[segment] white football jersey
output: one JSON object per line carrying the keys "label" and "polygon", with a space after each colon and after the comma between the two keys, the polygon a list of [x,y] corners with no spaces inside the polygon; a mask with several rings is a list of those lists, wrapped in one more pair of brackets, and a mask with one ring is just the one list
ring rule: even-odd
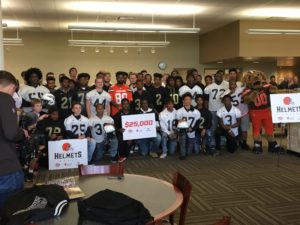
{"label": "white football jersey", "polygon": [[221,98],[221,97],[227,89],[228,91],[228,82],[224,81],[219,85],[218,85],[215,83],[213,83],[208,86],[204,89],[204,93],[209,96],[208,105],[209,112],[210,111],[218,111],[223,105]]}
{"label": "white football jersey", "polygon": [[197,85],[195,85],[191,88],[187,85],[183,85],[183,86],[179,88],[179,95],[181,98],[184,94],[189,93],[191,94],[193,99],[192,101],[192,105],[195,106],[196,104],[195,99],[196,95],[202,95],[203,93],[202,89]]}
{"label": "white football jersey", "polygon": [[50,92],[47,88],[41,85],[39,85],[36,87],[31,86],[27,85],[25,85],[21,87],[18,93],[21,96],[23,100],[23,108],[25,112],[28,112],[32,110],[31,105],[31,101],[34,99],[41,99],[43,95]]}
{"label": "white football jersey", "polygon": [[85,134],[89,126],[89,122],[88,118],[82,115],[81,115],[80,119],[75,118],[74,115],[71,115],[64,120],[64,124],[66,131],[70,131],[75,135],[79,135],[77,136],[83,135]]}
{"label": "white football jersey", "polygon": [[[183,119],[187,121],[190,128],[194,127],[197,121],[200,119],[201,115],[199,111],[197,109],[193,108],[189,110],[186,110],[185,107],[181,107],[183,108],[178,109],[176,115],[176,119],[179,120],[183,120]],[[188,132],[187,134],[189,138],[195,138],[195,131],[191,132]]]}
{"label": "white football jersey", "polygon": [[108,124],[114,124],[114,120],[109,116],[104,115],[101,119],[97,116],[91,117],[89,120],[89,125],[91,128],[91,134],[93,139],[98,143],[100,143],[104,141],[105,137],[104,124],[110,123]]}
{"label": "white football jersey", "polygon": [[171,133],[173,133],[176,122],[176,111],[174,108],[172,112],[170,112],[165,108],[159,115],[160,127],[161,125],[161,130],[169,135]]}
{"label": "white football jersey", "polygon": [[226,95],[230,94],[230,95],[232,99],[232,105],[238,108],[241,112],[242,117],[247,114],[249,110],[248,109],[248,105],[244,103],[243,99],[242,98],[242,94],[245,88],[246,87],[237,87],[234,93],[231,93],[231,91],[229,89],[225,91],[225,92],[221,97],[225,96]]}
{"label": "white football jersey", "polygon": [[90,101],[91,105],[90,104],[90,109],[92,116],[96,116],[96,112],[95,107],[97,104],[103,104],[105,106],[111,103],[111,97],[109,93],[103,90],[100,95],[96,89],[94,89],[86,94],[86,100]]}
{"label": "white football jersey", "polygon": [[[241,118],[241,112],[237,107],[233,106],[231,108],[228,112],[224,105],[222,108],[217,111],[217,116],[223,120],[223,124],[226,125],[230,125],[230,126],[236,123],[238,118]],[[235,136],[239,135],[238,134],[238,127],[234,127],[236,128],[231,128],[231,129]]]}

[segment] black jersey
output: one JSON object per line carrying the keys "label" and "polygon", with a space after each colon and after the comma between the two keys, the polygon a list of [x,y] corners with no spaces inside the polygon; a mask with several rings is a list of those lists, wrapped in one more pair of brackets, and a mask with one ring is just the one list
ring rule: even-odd
{"label": "black jersey", "polygon": [[93,89],[90,88],[92,87],[80,87],[78,86],[75,91],[76,91],[77,96],[77,100],[81,105],[82,109],[81,114],[85,116],[87,116],[86,107],[86,94]]}
{"label": "black jersey", "polygon": [[198,121],[199,126],[197,130],[196,129],[196,133],[198,130],[199,132],[203,129],[210,129],[212,122],[212,117],[211,113],[208,109],[204,108],[199,109],[199,108],[195,107],[197,108],[201,115],[199,122]]}
{"label": "black jersey", "polygon": [[179,94],[179,88],[176,87],[176,88],[167,87],[166,90],[166,95],[167,99],[169,99],[173,100],[174,104],[174,108],[177,109],[181,108],[182,106],[182,99]]}
{"label": "black jersey", "polygon": [[150,95],[152,99],[152,101],[151,106],[159,113],[163,110],[166,98],[166,88],[161,86],[157,88],[153,86],[153,87],[148,90]]}
{"label": "black jersey", "polygon": [[47,140],[50,140],[51,135],[56,134],[57,136],[61,136],[64,137],[65,135],[65,129],[64,125],[63,120],[52,120],[51,118],[47,118],[43,120],[39,122],[38,121],[37,127],[45,136]]}
{"label": "black jersey", "polygon": [[56,104],[57,107],[59,111],[59,116],[62,120],[68,117],[72,112],[72,103],[77,101],[77,95],[75,90],[71,89],[70,90],[66,92],[61,89],[59,89],[54,92],[54,93]]}
{"label": "black jersey", "polygon": [[134,112],[138,112],[140,110],[141,106],[142,99],[143,100],[148,100],[148,104],[151,104],[152,103],[152,99],[150,95],[149,91],[147,91],[143,90],[140,94],[139,91],[135,91],[133,94],[132,109]]}

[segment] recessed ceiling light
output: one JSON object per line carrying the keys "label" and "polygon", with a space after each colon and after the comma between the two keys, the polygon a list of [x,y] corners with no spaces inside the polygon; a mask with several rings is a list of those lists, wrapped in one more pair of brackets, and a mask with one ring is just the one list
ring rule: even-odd
{"label": "recessed ceiling light", "polygon": [[257,61],[253,61],[254,64],[259,64],[261,62]]}
{"label": "recessed ceiling light", "polygon": [[93,12],[110,13],[134,14],[163,15],[191,15],[198,14],[204,11],[206,7],[196,5],[188,4],[181,4],[151,3],[147,2],[143,3],[135,2],[126,2],[108,1],[104,2],[100,1],[73,1],[68,3],[65,3],[63,7],[67,9],[71,9],[77,11]]}
{"label": "recessed ceiling light", "polygon": [[128,52],[128,48],[126,46],[124,49],[124,53],[127,54]]}
{"label": "recessed ceiling light", "polygon": [[225,62],[221,61],[216,62],[219,64],[223,64]]}
{"label": "recessed ceiling light", "polygon": [[85,48],[83,47],[81,47],[80,51],[81,53],[85,53]]}
{"label": "recessed ceiling light", "polygon": [[142,49],[140,48],[138,48],[137,53],[140,54],[142,53]]}
{"label": "recessed ceiling light", "polygon": [[242,14],[243,15],[247,17],[265,17],[263,18],[275,17],[280,18],[278,17],[295,18],[300,18],[300,8],[294,7],[296,8],[273,8],[265,7],[267,8],[262,8],[250,9],[243,11]]}
{"label": "recessed ceiling light", "polygon": [[111,47],[109,51],[110,53],[114,53],[114,49]]}
{"label": "recessed ceiling light", "polygon": [[96,53],[99,53],[100,51],[98,47],[96,47],[95,50]]}
{"label": "recessed ceiling light", "polygon": [[151,48],[151,53],[154,54],[156,53],[156,49],[155,48]]}

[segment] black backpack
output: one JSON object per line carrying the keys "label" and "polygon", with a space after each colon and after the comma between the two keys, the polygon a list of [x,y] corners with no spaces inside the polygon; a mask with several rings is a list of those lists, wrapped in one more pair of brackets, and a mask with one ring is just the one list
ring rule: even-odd
{"label": "black backpack", "polygon": [[148,211],[141,202],[131,198],[124,194],[107,189],[97,193],[90,197],[84,200],[77,201],[80,218],[79,219],[79,225],[85,220],[89,220],[102,223],[108,225],[144,225],[148,222],[153,221],[153,218]]}
{"label": "black backpack", "polygon": [[34,223],[43,220],[58,216],[62,213],[62,211],[68,203],[69,199],[67,194],[62,186],[56,185],[39,185],[22,191],[8,198],[4,205],[3,214],[1,220],[1,225],[22,225],[30,223]]}

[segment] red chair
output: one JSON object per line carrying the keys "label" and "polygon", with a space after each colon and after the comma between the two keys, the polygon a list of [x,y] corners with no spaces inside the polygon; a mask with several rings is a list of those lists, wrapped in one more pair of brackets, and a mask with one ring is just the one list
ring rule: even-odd
{"label": "red chair", "polygon": [[80,176],[97,175],[105,175],[110,176],[123,177],[124,175],[124,163],[116,163],[118,164],[102,165],[79,165],[79,174]]}
{"label": "red chair", "polygon": [[227,216],[223,216],[223,220],[222,218],[221,220],[214,224],[212,225],[230,225],[231,217]]}
{"label": "red chair", "polygon": [[[189,180],[181,174],[178,172],[177,171],[174,175],[173,180],[173,185],[175,186],[182,192],[183,196],[183,202],[180,209],[180,214],[179,221],[178,225],[184,225],[187,211],[188,205],[190,198],[192,187],[192,186]],[[174,213],[169,216],[169,223],[172,225],[174,225],[174,214],[176,213]]]}

